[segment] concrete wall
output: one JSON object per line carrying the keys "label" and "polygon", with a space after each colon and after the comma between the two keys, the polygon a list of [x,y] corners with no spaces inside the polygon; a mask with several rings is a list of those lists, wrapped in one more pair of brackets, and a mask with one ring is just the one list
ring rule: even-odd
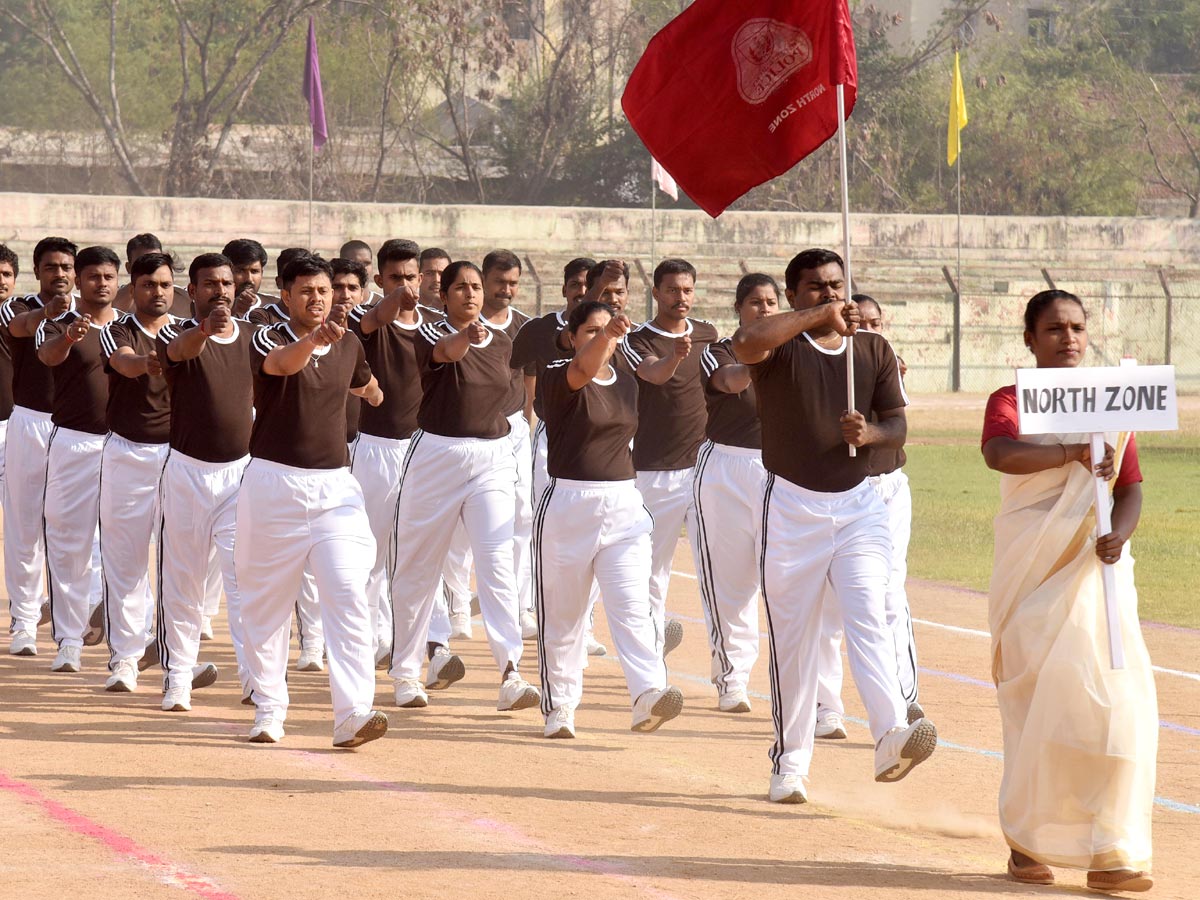
{"label": "concrete wall", "polygon": [[[1200,391],[1200,226],[1192,220],[1156,218],[1038,218],[966,216],[963,220],[962,388],[979,391],[1010,381],[1012,367],[1026,363],[1019,322],[1026,298],[1046,286],[1044,268],[1058,286],[1080,293],[1093,313],[1093,360],[1110,362],[1131,354],[1146,363],[1170,361],[1178,366],[1181,390]],[[490,249],[507,246],[528,262],[519,305],[531,313],[558,305],[561,265],[573,256],[622,257],[634,263],[631,309],[637,315],[649,308],[646,274],[651,271],[651,215],[649,210],[473,206],[431,206],[317,203],[314,207],[312,246],[331,256],[346,238],[359,238],[375,246],[388,237],[408,237],[425,246],[443,246],[455,256],[479,259]],[[273,255],[282,247],[308,245],[308,209],[305,203],[1,193],[0,240],[10,243],[23,259],[22,286],[31,287],[31,250],[37,239],[49,233],[63,234],[82,244],[103,243],[122,249],[129,235],[152,230],[185,261],[196,252],[219,249],[232,236],[257,237]],[[909,388],[915,392],[948,390],[952,384],[953,300],[941,268],[956,269],[957,222],[953,216],[860,215],[852,218],[855,284],[883,301],[891,326],[890,335],[909,363]],[[714,221],[702,212],[666,211],[658,214],[655,258],[678,254],[693,260],[700,272],[697,314],[713,321],[725,334],[733,330],[732,291],[743,271],[765,271],[781,279],[787,259],[805,246],[841,247],[841,219],[836,214],[728,213]],[[1174,292],[1169,315],[1158,269],[1163,268]]]}

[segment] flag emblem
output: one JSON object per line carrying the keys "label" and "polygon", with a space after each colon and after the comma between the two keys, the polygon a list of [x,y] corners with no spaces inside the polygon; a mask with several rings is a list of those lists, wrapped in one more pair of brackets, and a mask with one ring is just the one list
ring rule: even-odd
{"label": "flag emblem", "polygon": [[813,57],[812,43],[801,29],[772,19],[756,18],[747,21],[737,30],[732,43],[732,51],[737,69],[739,95],[748,103],[756,105],[762,103],[782,85],[790,76],[810,62]]}

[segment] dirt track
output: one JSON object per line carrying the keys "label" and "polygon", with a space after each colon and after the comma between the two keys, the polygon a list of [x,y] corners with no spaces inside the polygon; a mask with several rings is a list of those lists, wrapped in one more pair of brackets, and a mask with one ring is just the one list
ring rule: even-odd
{"label": "dirt track", "polygon": [[[870,740],[862,721],[853,722],[849,741],[818,743],[809,805],[787,808],[766,803],[770,733],[765,656],[754,671],[755,711],[744,716],[716,712],[695,580],[676,575],[669,607],[688,624],[683,646],[670,658],[673,679],[687,696],[684,715],[653,736],[630,733],[627,693],[615,659],[595,660],[588,673],[576,741],[545,741],[538,712],[496,713],[497,678],[481,635],[456,647],[468,663],[468,677],[418,712],[393,708],[388,680],[380,677],[378,699],[393,725],[385,740],[353,752],[332,750],[326,676],[292,674],[293,703],[284,743],[273,747],[245,743],[252,712],[239,704],[227,638],[204,646],[227,675],[215,686],[196,693],[190,715],[159,712],[158,678],[149,672],[135,695],[106,694],[102,648],[89,648],[79,675],[50,674],[51,646],[45,630],[37,659],[0,658],[0,817],[9,851],[0,865],[2,896],[27,898],[192,897],[209,898],[646,896],[656,898],[812,897],[905,898],[1000,896],[1088,896],[1080,874],[1062,873],[1057,888],[1019,887],[1002,875],[1006,853],[994,813],[1000,770],[999,719],[988,677],[988,641],[974,632],[986,628],[986,600],[978,594],[919,582],[910,586],[923,672],[922,699],[944,742],[930,762],[897,786],[873,784]],[[1200,898],[1200,868],[1194,851],[1200,812],[1200,632],[1150,627],[1146,634],[1156,665],[1179,672],[1158,674],[1162,728],[1155,827],[1157,885],[1150,897]],[[675,568],[691,573],[690,555],[681,541]],[[861,721],[861,708],[847,679],[848,712]]]}

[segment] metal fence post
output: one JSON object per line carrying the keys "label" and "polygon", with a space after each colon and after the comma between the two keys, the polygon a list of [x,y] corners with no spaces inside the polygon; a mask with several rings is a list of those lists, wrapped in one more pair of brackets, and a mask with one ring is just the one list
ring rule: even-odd
{"label": "metal fence post", "polygon": [[1158,268],[1158,275],[1166,300],[1164,346],[1164,365],[1172,365],[1173,321],[1173,298],[1171,288],[1164,268]]}
{"label": "metal fence post", "polygon": [[959,286],[950,272],[948,266],[942,266],[942,273],[953,294],[953,309],[951,377],[951,385],[952,391],[958,393],[961,389],[961,292]]}
{"label": "metal fence post", "polygon": [[525,258],[525,264],[535,284],[536,298],[536,313],[538,317],[543,316],[543,285],[539,274],[530,256],[526,253]]}

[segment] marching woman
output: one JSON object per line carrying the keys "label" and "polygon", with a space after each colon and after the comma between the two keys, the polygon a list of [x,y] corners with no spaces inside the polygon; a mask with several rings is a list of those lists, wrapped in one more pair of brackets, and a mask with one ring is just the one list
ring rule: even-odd
{"label": "marching woman", "polygon": [[[420,677],[435,603],[435,592],[457,522],[463,522],[473,550],[482,620],[502,680],[496,709],[515,710],[537,706],[540,692],[522,678],[517,670],[523,651],[513,551],[514,508],[517,473],[505,409],[511,398],[511,339],[502,331],[488,328],[480,322],[483,300],[482,273],[473,263],[458,260],[441,273],[441,297],[447,318],[421,325],[414,340],[414,352],[424,391],[417,415],[418,430],[411,437],[400,477],[390,581],[393,616],[393,647],[390,674],[394,681],[397,707],[416,708],[428,705],[428,695]],[[398,299],[400,311],[414,311],[418,299],[408,293]]]}
{"label": "marching woman", "polygon": [[[750,712],[747,690],[750,672],[758,655],[759,536],[766,473],[762,463],[761,430],[749,368],[736,360],[729,337],[709,345],[702,354],[701,366],[707,410],[706,440],[699,451],[692,484],[697,527],[690,532],[712,656],[712,681],[717,686],[719,709],[725,712]],[[779,311],[779,289],[771,276],[757,273],[744,276],[736,287],[734,308],[742,326]]]}
{"label": "marching woman", "polygon": [[550,363],[543,372],[542,397],[548,447],[548,484],[539,501],[534,524],[535,591],[546,738],[575,738],[574,711],[582,698],[582,675],[587,659],[586,637],[590,586],[597,581],[632,701],[632,731],[652,732],[681,712],[683,700],[679,690],[667,684],[665,663],[658,649],[650,595],[652,520],[637,489],[630,445],[638,426],[636,378],[610,364],[618,344],[632,327],[628,318],[599,301],[587,301],[572,309],[567,321],[567,339],[576,356]]}
{"label": "marching woman", "polygon": [[[1126,544],[1138,523],[1142,500],[1136,445],[1131,434],[1110,435],[1103,460],[1091,460],[1087,434],[1019,436],[1015,386],[997,390],[989,399],[982,437],[982,451],[988,467],[1001,472],[1001,508],[995,520],[995,558],[989,606],[993,667],[1004,734],[1004,771],[999,800],[1000,822],[1011,852],[1007,870],[1017,882],[1053,884],[1052,866],[1087,870],[1087,887],[1107,891],[1144,891],[1150,889],[1151,827],[1158,725],[1156,697],[1151,665],[1139,626],[1132,560]],[[1088,344],[1086,313],[1078,296],[1054,290],[1037,293],[1026,306],[1024,339],[1040,368],[1073,368],[1081,364]],[[1126,668],[1114,671],[1110,666],[1101,563],[1115,568]],[[1111,482],[1112,532],[1095,539],[1094,477]]]}

